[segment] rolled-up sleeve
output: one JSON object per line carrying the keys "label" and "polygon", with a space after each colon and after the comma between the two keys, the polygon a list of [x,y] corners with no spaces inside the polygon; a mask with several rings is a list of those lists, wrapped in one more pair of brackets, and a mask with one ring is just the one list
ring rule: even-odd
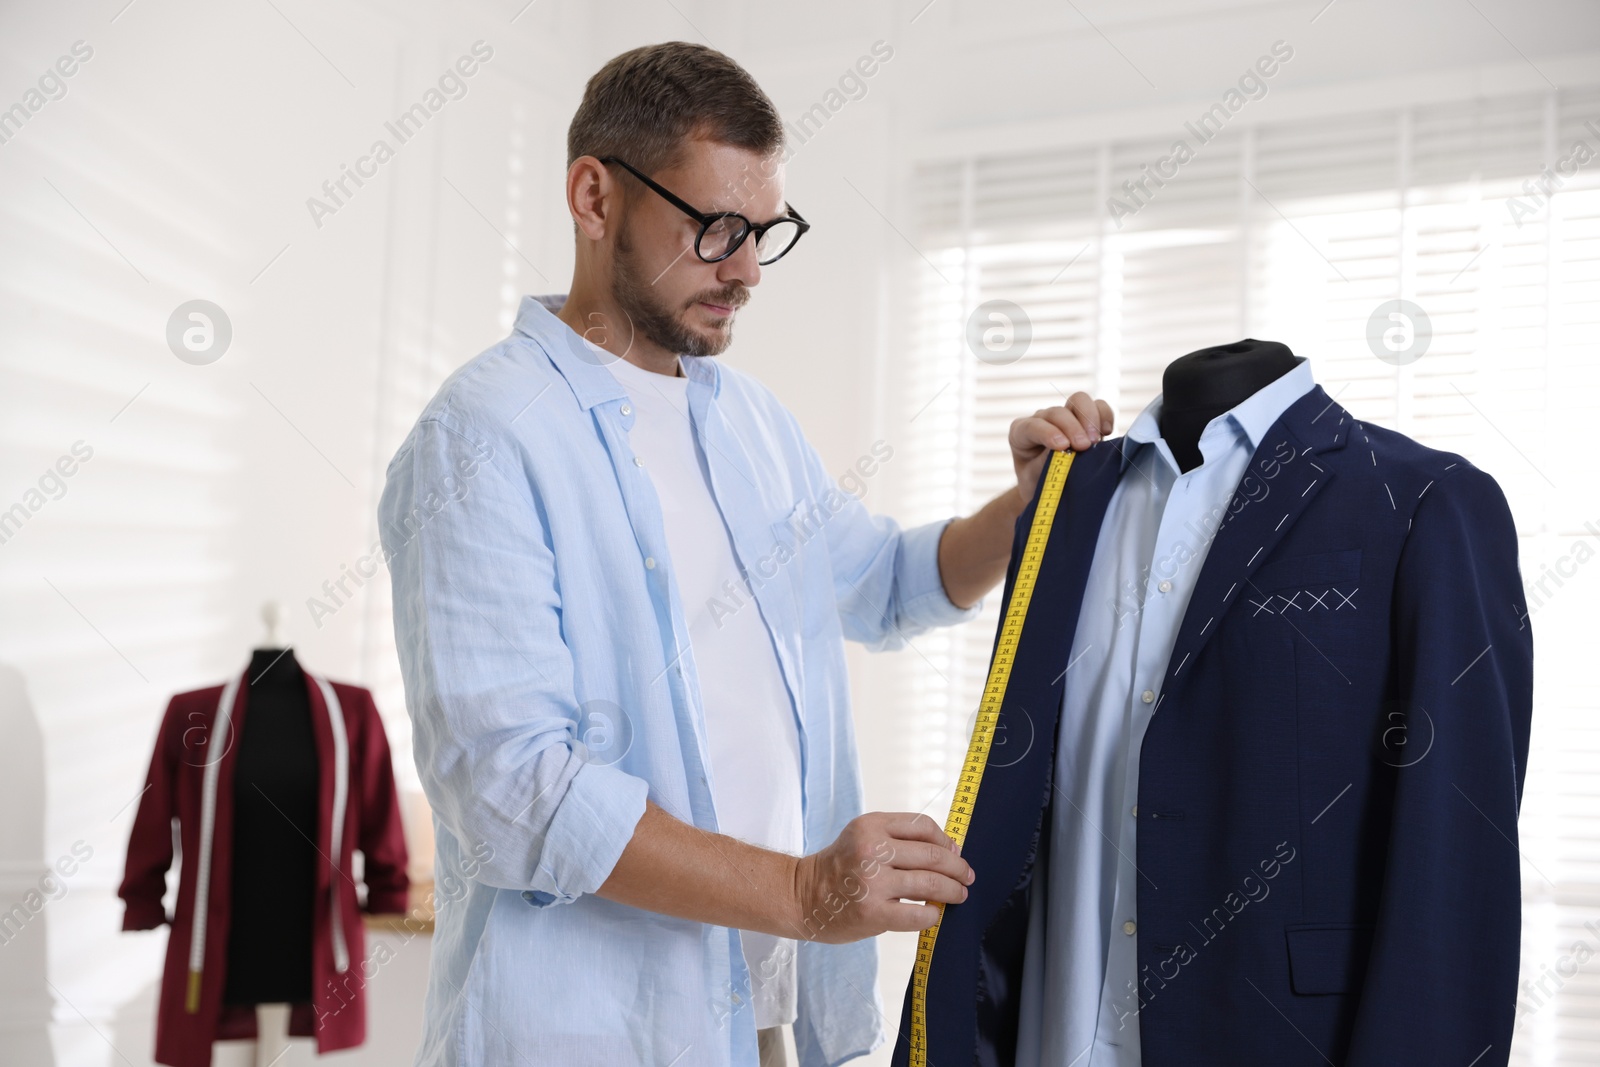
{"label": "rolled-up sleeve", "polygon": [[949,625],[974,618],[982,611],[983,599],[966,608],[959,607],[950,600],[944,586],[937,558],[939,544],[945,528],[955,519],[951,517],[901,531],[896,576],[902,615],[909,624],[919,629]]}
{"label": "rolled-up sleeve", "polygon": [[391,463],[379,510],[380,534],[393,585],[395,637],[413,723],[414,754],[423,788],[437,816],[466,847],[487,856],[474,877],[483,883],[516,890],[533,905],[565,903],[598,889],[613,869],[645,809],[648,783],[609,764],[591,761],[581,740],[572,659],[561,633],[561,607],[554,559],[534,484],[525,473],[517,449],[475,429],[424,418]]}

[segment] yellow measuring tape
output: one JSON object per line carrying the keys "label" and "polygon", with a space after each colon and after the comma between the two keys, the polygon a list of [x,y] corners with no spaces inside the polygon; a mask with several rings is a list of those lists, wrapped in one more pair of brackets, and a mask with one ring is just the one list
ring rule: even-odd
{"label": "yellow measuring tape", "polygon": [[[1069,451],[1059,451],[1052,454],[1039,493],[1038,502],[1002,624],[963,766],[945,825],[945,833],[960,846],[964,844],[993,739],[1027,611],[1051,527],[1074,455]],[[912,977],[910,1067],[927,1067],[927,995],[930,969],[939,923],[921,932]]]}

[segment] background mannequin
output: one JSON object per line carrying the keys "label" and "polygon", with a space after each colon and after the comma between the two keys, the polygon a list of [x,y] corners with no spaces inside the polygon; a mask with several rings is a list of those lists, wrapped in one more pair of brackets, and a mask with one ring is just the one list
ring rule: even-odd
{"label": "background mannequin", "polygon": [[1245,339],[1235,343],[1196,350],[1173,361],[1164,371],[1162,405],[1159,421],[1161,434],[1184,473],[1200,465],[1203,459],[1198,444],[1199,436],[1211,419],[1226,412],[1293,368],[1298,361],[1289,348],[1279,342]]}
{"label": "background mannequin", "polygon": [[[224,683],[174,694],[163,714],[130,835],[124,877],[117,894],[125,901],[124,930],[170,928],[156,1017],[156,1062],[184,1067],[237,1067],[250,1061],[284,1067],[285,1033],[313,1040],[318,1055],[360,1046],[366,1038],[363,914],[399,915],[407,910],[406,846],[390,751],[371,691],[305,671],[283,641],[281,607],[266,606],[266,645]],[[168,911],[169,874],[179,860],[177,902]]]}

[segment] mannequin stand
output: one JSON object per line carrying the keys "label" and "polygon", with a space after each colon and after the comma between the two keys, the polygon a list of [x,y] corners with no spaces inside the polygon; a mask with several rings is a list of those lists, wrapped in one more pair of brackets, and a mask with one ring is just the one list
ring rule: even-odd
{"label": "mannequin stand", "polygon": [[214,1044],[213,1067],[291,1067],[288,1055],[292,1043],[288,1033],[290,1004],[259,1004],[257,1008],[258,1038],[254,1041],[219,1041]]}

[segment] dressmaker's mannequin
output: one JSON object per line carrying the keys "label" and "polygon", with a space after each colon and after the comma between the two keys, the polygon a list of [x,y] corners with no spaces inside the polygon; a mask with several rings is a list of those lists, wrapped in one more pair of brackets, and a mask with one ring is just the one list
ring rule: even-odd
{"label": "dressmaker's mannequin", "polygon": [[1288,347],[1278,342],[1245,339],[1236,343],[1197,350],[1174,360],[1164,371],[1160,431],[1184,473],[1200,465],[1203,459],[1197,440],[1210,420],[1227,411],[1292,369],[1298,360]]}
{"label": "dressmaker's mannequin", "polygon": [[319,768],[306,675],[285,641],[282,606],[272,601],[263,607],[264,647],[254,648],[248,674],[249,686],[235,769],[231,923],[224,1002],[259,1006],[256,1063],[265,1065],[280,1057],[286,1038],[289,1004],[312,1000],[313,909],[316,897]]}

